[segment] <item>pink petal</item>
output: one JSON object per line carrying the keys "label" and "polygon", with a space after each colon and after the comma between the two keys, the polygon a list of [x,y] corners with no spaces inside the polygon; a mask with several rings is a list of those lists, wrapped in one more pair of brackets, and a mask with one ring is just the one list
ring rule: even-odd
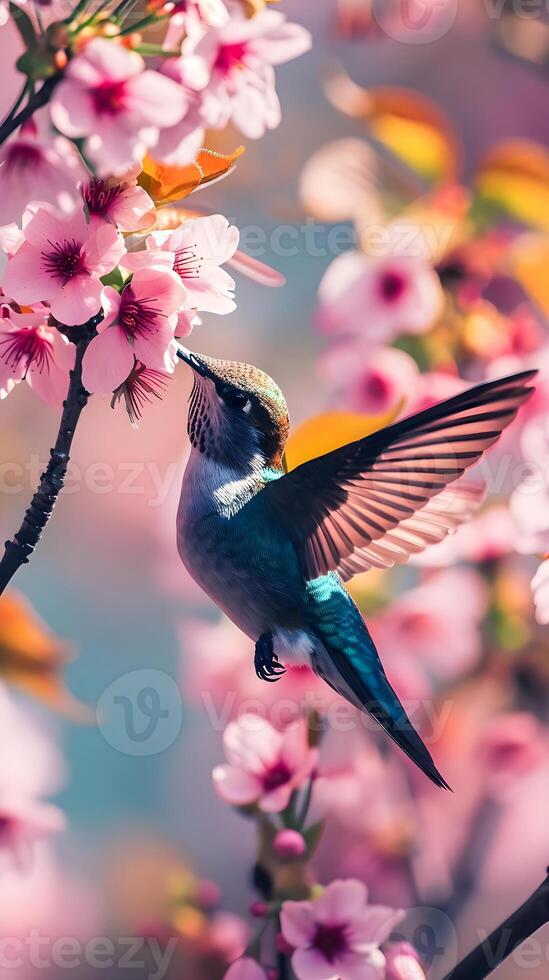
{"label": "pink petal", "polygon": [[233,256],[237,248],[239,239],[239,230],[234,226],[230,225],[227,219],[220,214],[186,220],[181,226],[172,233],[170,240],[170,248],[174,251],[182,247],[191,246],[198,256],[205,259],[212,261],[217,265],[224,263]]}
{"label": "pink petal", "polygon": [[114,226],[106,222],[98,226],[90,233],[85,245],[84,250],[88,270],[96,272],[100,277],[112,271],[125,255],[125,248],[123,239]]}
{"label": "pink petal", "polygon": [[367,889],[363,882],[353,879],[337,880],[330,883],[315,904],[315,915],[318,921],[326,924],[341,923],[363,912],[366,906],[367,898]]}
{"label": "pink petal", "polygon": [[32,364],[27,375],[27,380],[30,386],[46,404],[60,408],[67,395],[69,383],[69,372],[74,365],[75,353],[75,347],[61,335],[55,332],[57,336],[54,342],[53,359],[45,362],[40,370],[36,364]]}
{"label": "pink petal", "polygon": [[223,269],[217,266],[205,264],[200,271],[198,277],[184,277],[183,281],[187,290],[187,305],[200,311],[224,314],[232,312],[236,307],[234,296],[235,283],[231,276]]}
{"label": "pink petal", "polygon": [[28,305],[52,298],[57,292],[60,284],[42,268],[42,260],[39,252],[25,242],[9,260],[3,276],[3,290],[5,295],[24,305]]}
{"label": "pink petal", "polygon": [[176,125],[182,118],[187,108],[188,102],[183,89],[177,83],[156,71],[147,70],[132,80],[130,84],[132,110],[138,113],[143,122],[148,123],[159,129]]}
{"label": "pink petal", "polygon": [[151,329],[145,334],[138,335],[134,338],[133,349],[136,358],[148,367],[155,370],[173,372],[173,359],[170,355],[170,347],[174,337],[175,322],[170,319],[157,318],[159,323],[156,329]]}
{"label": "pink petal", "polygon": [[248,957],[244,957],[233,963],[225,974],[223,980],[267,980],[265,972],[256,961]]}
{"label": "pink petal", "polygon": [[253,45],[254,53],[267,60],[273,65],[279,65],[300,56],[310,50],[312,45],[312,38],[310,32],[300,25],[286,22],[274,26],[264,37],[260,37],[254,40]]}
{"label": "pink petal", "polygon": [[136,185],[131,185],[124,189],[115,202],[110,213],[110,217],[119,227],[123,231],[134,231],[143,230],[153,225],[156,219],[156,210],[153,202],[144,189]]}
{"label": "pink petal", "polygon": [[289,783],[262,795],[259,805],[260,809],[266,813],[278,813],[286,809],[289,803],[293,788],[293,783]]}
{"label": "pink petal", "polygon": [[298,980],[338,980],[338,974],[334,972],[333,966],[324,958],[321,953],[313,949],[298,949],[293,955],[291,960],[292,966]]}
{"label": "pink petal", "polygon": [[96,116],[91,95],[77,82],[66,77],[57,86],[53,94],[50,105],[50,110],[52,121],[58,130],[70,138],[76,138],[88,135],[94,128]]}
{"label": "pink petal", "polygon": [[97,333],[102,333],[116,321],[119,312],[121,303],[120,293],[112,287],[106,287],[102,290],[101,303],[104,315],[103,319],[97,328]]}
{"label": "pink petal", "polygon": [[139,54],[105,38],[96,37],[89,41],[82,52],[70,62],[67,71],[70,78],[77,79],[84,85],[96,86],[106,81],[121,81],[135,77],[141,73],[145,63]]}
{"label": "pink petal", "polygon": [[165,316],[169,316],[177,311],[186,302],[187,292],[179,277],[172,270],[155,268],[145,268],[136,271],[132,279],[131,286],[132,291],[137,300],[142,300],[155,307]]}
{"label": "pink petal", "polygon": [[401,910],[396,910],[382,906],[369,906],[355,917],[350,924],[350,942],[354,949],[364,944],[373,944],[380,946],[385,942],[397,924],[401,922],[405,913]]}
{"label": "pink petal", "polygon": [[214,786],[218,794],[224,801],[236,806],[247,805],[256,801],[259,797],[261,790],[261,786],[258,779],[250,772],[228,765],[222,765],[214,768],[212,775]]}
{"label": "pink petal", "polygon": [[225,753],[229,762],[234,766],[245,769],[256,774],[261,774],[278,759],[282,744],[282,736],[270,724],[267,720],[257,715],[249,714],[244,714],[226,727],[223,739]]}
{"label": "pink petal", "polygon": [[57,243],[74,238],[78,242],[83,242],[87,237],[88,229],[83,210],[79,209],[68,215],[62,214],[50,205],[40,205],[32,204],[24,215],[24,231],[27,242],[38,249],[43,250],[53,243]]}
{"label": "pink petal", "polygon": [[337,970],[338,976],[343,980],[382,980],[385,976],[385,956],[377,947],[371,947],[361,955],[351,954],[346,954],[336,959],[333,965]]}
{"label": "pink petal", "polygon": [[237,250],[232,257],[227,260],[229,265],[238,272],[244,275],[253,281],[265,286],[272,287],[279,287],[285,285],[286,279],[281,273],[262,262],[247,255],[243,251]]}
{"label": "pink petal", "polygon": [[84,355],[82,375],[83,384],[87,391],[109,394],[127,379],[134,365],[134,357],[130,346],[122,330],[116,326],[112,326],[92,340]]}
{"label": "pink petal", "polygon": [[281,926],[284,937],[293,947],[308,946],[313,939],[316,929],[313,903],[306,901],[294,901],[288,900],[283,903],[281,913]]}
{"label": "pink petal", "polygon": [[[173,252],[158,249],[149,248],[146,250],[126,253],[121,261],[121,265],[126,269],[132,271],[136,271],[141,269],[160,268],[164,268],[172,271],[175,257]],[[149,235],[148,242],[152,239],[152,235]]]}
{"label": "pink petal", "polygon": [[98,313],[101,307],[101,297],[102,285],[99,279],[83,274],[75,276],[64,285],[60,287],[55,295],[51,297],[50,305],[53,316],[61,323],[67,325],[77,325],[82,324]]}

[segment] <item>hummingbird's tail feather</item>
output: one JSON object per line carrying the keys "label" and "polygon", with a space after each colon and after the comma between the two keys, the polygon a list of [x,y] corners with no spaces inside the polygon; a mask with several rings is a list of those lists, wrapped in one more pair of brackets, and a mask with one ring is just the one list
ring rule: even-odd
{"label": "hummingbird's tail feather", "polygon": [[315,666],[318,673],[339,693],[361,710],[367,711],[401,749],[423,772],[439,788],[452,789],[438,770],[426,746],[406,715],[405,710],[386,677],[380,662],[376,675],[372,676],[371,664],[363,672],[359,672],[354,664],[342,652],[329,648],[328,653],[329,664],[323,662],[322,655],[315,657]]}
{"label": "hummingbird's tail feather", "polygon": [[316,602],[314,607],[315,615],[314,631],[321,643],[315,646],[312,661],[313,670],[334,689],[356,707],[370,714],[400,748],[424,773],[435,785],[447,789],[451,788],[438,770],[427,748],[409,719],[404,708],[386,676],[374,643],[357,608],[342,588],[333,592],[325,604]]}

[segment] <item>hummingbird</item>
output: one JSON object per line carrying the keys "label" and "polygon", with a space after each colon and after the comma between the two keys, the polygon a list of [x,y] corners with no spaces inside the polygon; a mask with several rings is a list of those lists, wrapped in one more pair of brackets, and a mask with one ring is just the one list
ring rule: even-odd
{"label": "hummingbird", "polygon": [[191,450],[184,475],[177,517],[177,549],[189,573],[221,610],[255,643],[254,665],[257,676],[270,683],[279,679],[287,666],[306,665],[358,709],[368,712],[410,759],[439,787],[450,789],[388,680],[369,630],[344,584],[355,574],[374,567],[389,568],[442,538],[472,513],[479,501],[479,486],[455,482],[494,444],[534,389],[530,384],[536,372],[527,371],[479,385],[287,471],[283,453],[290,428],[286,400],[273,378],[251,365],[200,355],[180,346],[177,354],[193,371],[193,386],[189,401],[188,428]]}

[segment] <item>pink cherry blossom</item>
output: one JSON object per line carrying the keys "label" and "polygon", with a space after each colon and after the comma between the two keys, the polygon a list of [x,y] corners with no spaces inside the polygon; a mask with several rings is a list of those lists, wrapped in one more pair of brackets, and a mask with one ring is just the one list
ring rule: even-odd
{"label": "pink cherry blossom", "polygon": [[156,71],[145,69],[143,57],[113,41],[95,37],[69,63],[63,79],[52,94],[51,114],[54,124],[63,134],[72,138],[85,138],[86,153],[94,163],[100,176],[123,173],[133,163],[141,160],[149,148],[156,145],[161,128],[175,125],[185,113],[187,104],[183,91],[175,82]]}
{"label": "pink cherry blossom", "polygon": [[431,266],[421,259],[388,256],[377,259],[355,251],[349,251],[335,258],[326,271],[319,288],[318,328],[325,333],[358,335],[371,344],[384,344],[403,334],[422,334],[430,329],[442,311],[443,293],[439,278]]}
{"label": "pink cherry blossom", "polygon": [[329,382],[344,404],[353,410],[373,415],[389,412],[407,403],[416,387],[419,370],[416,363],[410,355],[396,348],[384,347],[372,350],[350,342],[333,346],[324,353],[319,365],[320,375]]}
{"label": "pink cherry blossom", "polygon": [[0,861],[13,864],[20,871],[28,870],[32,861],[34,841],[63,830],[65,825],[63,814],[56,806],[32,800],[4,801],[0,796]]}
{"label": "pink cherry blossom", "polygon": [[212,774],[215,789],[223,800],[235,806],[249,805],[255,803],[265,812],[279,812],[285,809],[294,790],[300,788],[311,775],[317,760],[317,750],[309,748],[306,723],[302,720],[290,725],[282,731],[278,731],[266,720],[256,715],[245,714],[226,727],[224,735],[224,748],[228,764],[215,767]]}
{"label": "pink cherry blossom", "polygon": [[477,748],[477,759],[482,767],[484,788],[502,801],[509,798],[513,791],[528,774],[546,762],[548,749],[546,732],[543,726],[531,715],[525,712],[504,713],[492,719],[483,729]]}
{"label": "pink cherry blossom", "polygon": [[175,125],[165,128],[161,131],[155,151],[155,157],[171,165],[184,166],[192,162],[205,142],[205,128],[206,124],[202,107],[202,92],[206,87],[210,78],[209,70],[203,59],[195,55],[190,48],[193,42],[189,39],[182,45],[182,56],[178,58],[170,58],[165,61],[161,70],[164,75],[178,85],[183,93],[186,101],[186,111],[182,118]]}
{"label": "pink cherry blossom", "polygon": [[315,901],[287,901],[282,904],[281,919],[283,937],[296,949],[290,962],[298,980],[367,980],[376,980],[385,976],[385,957],[379,948],[404,916],[404,912],[381,906],[369,906],[366,886],[357,879],[333,881]]}
{"label": "pink cherry blossom", "polygon": [[109,393],[114,391],[128,379],[137,360],[144,366],[159,372],[172,372],[174,365],[173,341],[178,309],[185,300],[185,290],[176,274],[166,268],[150,268],[137,271],[129,284],[125,286],[120,294],[114,288],[106,287],[102,294],[104,318],[98,327],[98,334],[91,342],[84,355],[82,377],[84,386],[91,392]]}
{"label": "pink cherry blossom", "polygon": [[389,944],[385,949],[386,965],[386,976],[385,980],[426,980],[426,975],[422,968],[419,956],[416,951],[409,943],[403,942]]}
{"label": "pink cherry blossom", "polygon": [[133,232],[145,230],[155,223],[156,210],[153,202],[145,190],[138,186],[135,178],[93,178],[82,187],[82,196],[92,224],[103,221],[110,221],[124,232]]}
{"label": "pink cherry blossom", "polygon": [[118,263],[125,251],[122,238],[112,225],[105,224],[92,230],[87,223],[82,210],[64,217],[48,205],[33,205],[26,213],[23,224],[24,241],[9,260],[4,274],[3,285],[4,293],[19,304],[30,305],[44,301],[49,303],[53,316],[60,322],[67,325],[81,324],[99,312],[101,305],[102,276],[110,272]]}
{"label": "pink cherry blossom", "polygon": [[535,610],[536,621],[542,625],[549,625],[549,560],[545,559],[539,566],[532,580],[531,585]]}
{"label": "pink cherry blossom", "polygon": [[118,401],[124,401],[128,416],[133,427],[137,427],[145,405],[152,402],[154,398],[161,399],[166,390],[169,373],[145,367],[141,362],[136,361],[131,373],[121,385],[115,389],[111,403],[113,409]]}
{"label": "pink cherry blossom", "polygon": [[264,135],[266,130],[276,128],[280,124],[281,110],[275,87],[274,66],[292,59],[309,50],[311,43],[310,33],[299,25],[287,23],[283,14],[276,11],[264,11],[247,20],[240,7],[233,6],[229,23],[221,28],[209,30],[193,41],[192,52],[204,61],[211,79],[203,94],[202,108],[204,119],[210,128],[224,128],[230,121],[248,138],[257,139]]}
{"label": "pink cherry blossom", "polygon": [[441,680],[452,680],[469,670],[477,663],[482,651],[481,622],[486,610],[488,597],[483,579],[474,569],[454,568],[436,572],[425,581],[395,598],[390,605],[371,621],[372,630],[379,648],[385,650],[389,674],[402,656],[409,658],[423,666],[429,675]]}
{"label": "pink cherry blossom", "polygon": [[69,373],[74,364],[75,348],[58,330],[48,325],[48,311],[26,314],[17,313],[4,307],[5,316],[0,317],[0,398],[5,397],[19,381],[26,380],[29,385],[46,404],[60,407],[67,393],[69,382]]}
{"label": "pink cherry blossom", "polygon": [[238,245],[239,233],[236,227],[229,224],[225,216],[217,215],[195,218],[185,221],[175,231],[153,232],[146,240],[146,251],[129,253],[124,261],[125,268],[138,269],[152,264],[169,266],[176,273],[186,290],[185,308],[189,309],[224,314],[235,310],[234,293],[235,284],[233,278],[220,266],[233,256]]}
{"label": "pink cherry blossom", "polygon": [[27,206],[31,201],[38,200],[52,204],[65,213],[73,210],[79,199],[78,184],[87,178],[87,172],[75,147],[71,142],[61,137],[48,141],[38,138],[34,129],[27,128],[15,138],[0,147],[0,225],[20,221]]}
{"label": "pink cherry blossom", "polygon": [[429,371],[419,375],[414,395],[406,405],[404,415],[412,414],[430,407],[436,403],[461,392],[467,385],[465,381],[455,374],[439,371]]}
{"label": "pink cherry blossom", "polygon": [[267,980],[267,974],[256,961],[248,957],[244,957],[234,962],[229,968],[224,976],[224,980]]}

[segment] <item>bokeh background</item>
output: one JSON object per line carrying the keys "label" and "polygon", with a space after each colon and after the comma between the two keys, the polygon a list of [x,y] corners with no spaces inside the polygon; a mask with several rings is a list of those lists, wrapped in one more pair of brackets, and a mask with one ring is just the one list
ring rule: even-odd
{"label": "bokeh background", "polygon": [[[100,700],[111,721],[76,724],[19,692],[13,695],[54,743],[64,763],[51,788],[68,821],[67,830],[38,853],[34,869],[23,878],[10,871],[0,897],[2,932],[36,925],[68,935],[132,934],[145,923],[162,921],[184,866],[220,886],[220,908],[244,915],[252,895],[247,875],[254,856],[253,828],[215,797],[210,768],[222,759],[221,739],[191,676],[203,647],[222,660],[231,657],[232,632],[213,629],[206,641],[197,624],[216,623],[217,613],[186,577],[176,554],[174,527],[180,480],[187,452],[186,405],[191,381],[182,365],[164,400],[149,407],[138,430],[130,429],[123,411],[111,411],[108,401],[95,396],[83,416],[75,442],[72,477],[37,553],[12,584],[75,653],[65,673],[71,693],[94,711]],[[313,31],[313,51],[277,72],[283,124],[257,144],[250,144],[231,179],[201,191],[192,202],[212,213],[223,212],[247,234],[305,220],[297,189],[300,173],[313,152],[332,139],[361,135],[361,125],[337,112],[326,97],[322,79],[339,64],[362,86],[399,85],[433,97],[463,137],[465,181],[481,155],[498,141],[512,137],[544,142],[547,137],[547,78],[541,66],[513,57],[495,42],[499,23],[485,4],[456,0],[455,20],[443,36],[424,44],[410,44],[368,31],[350,38],[341,32],[335,0],[284,0],[284,12]],[[274,376],[286,393],[293,423],[334,406],[338,399],[316,367],[326,341],[314,327],[318,285],[333,255],[310,255],[301,234],[294,255],[279,255],[268,246],[261,257],[286,275],[286,287],[271,291],[237,276],[237,311],[223,318],[206,315],[190,341],[200,352],[254,362]],[[535,886],[548,860],[549,751],[542,718],[538,738],[542,763],[526,780],[503,822],[486,817],[465,866],[453,867],[467,893],[453,919],[461,953]],[[422,853],[417,886],[407,895],[398,858],[411,814],[401,791],[382,807],[387,819],[376,818],[377,857],[346,817],[319,852],[319,874],[325,878],[352,873],[369,876],[397,902],[430,904],[437,887],[444,893],[448,846],[459,857],[466,812],[470,820],[479,775],[449,761],[457,798],[438,805],[427,795],[423,819],[433,820],[432,852]],[[11,535],[19,522],[56,429],[57,418],[21,384],[2,405],[1,533]],[[122,706],[113,704],[113,690],[134,699],[140,680],[132,672],[151,669],[161,697],[173,698],[172,677],[182,696],[173,709],[174,736],[167,748],[153,754],[129,754]],[[492,671],[481,677],[476,672],[459,693],[460,723],[453,728],[450,760],[463,732],[475,736],[482,720],[500,707],[542,714],[502,693]],[[365,762],[360,806],[374,811],[384,792]],[[523,589],[534,562],[509,586],[511,602]],[[0,34],[3,60],[17,42],[7,27]],[[460,631],[459,608],[469,597],[457,581],[455,631]],[[516,961],[496,975],[515,979],[526,967]],[[549,968],[544,951],[541,965],[528,970],[529,977],[545,977]],[[341,735],[333,752],[335,766],[346,759]],[[547,640],[537,638],[536,657],[547,658]],[[147,724],[134,700],[136,726]],[[543,951],[549,944],[549,931],[539,936]],[[233,942],[236,923],[225,923]],[[368,602],[377,603],[373,584]],[[13,751],[5,740],[1,752]]]}

